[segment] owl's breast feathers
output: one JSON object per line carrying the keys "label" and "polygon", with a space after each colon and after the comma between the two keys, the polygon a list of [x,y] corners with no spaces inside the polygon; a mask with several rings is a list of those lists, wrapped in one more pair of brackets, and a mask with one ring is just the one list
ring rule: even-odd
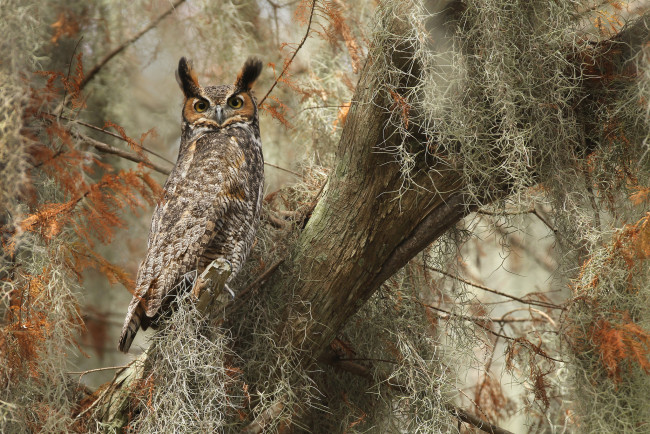
{"label": "owl's breast feathers", "polygon": [[126,352],[139,328],[146,329],[160,314],[161,306],[167,306],[175,292],[175,288],[184,274],[196,269],[200,273],[215,257],[226,257],[233,266],[232,278],[239,271],[253,243],[260,213],[263,181],[263,160],[257,125],[244,124],[205,133],[195,140],[180,148],[178,160],[164,187],[164,195],[153,213],[146,257],[139,268],[134,296],[129,306],[119,345],[120,350]]}

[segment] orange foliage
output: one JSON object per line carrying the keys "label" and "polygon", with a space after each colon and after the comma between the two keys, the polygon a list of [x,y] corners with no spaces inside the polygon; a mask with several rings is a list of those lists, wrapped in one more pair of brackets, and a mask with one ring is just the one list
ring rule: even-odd
{"label": "orange foliage", "polygon": [[114,128],[122,138],[138,155],[148,162],[148,160],[144,152],[144,140],[149,136],[153,138],[156,137],[156,132],[154,128],[151,129],[142,134],[138,142],[137,142],[126,134],[125,130],[120,126],[110,121],[106,121],[104,125],[103,129]]}
{"label": "orange foliage", "polygon": [[624,369],[630,369],[630,365],[624,362],[635,362],[646,374],[650,374],[650,334],[631,321],[629,314],[625,312],[622,317],[622,323],[614,323],[602,318],[591,327],[590,334],[609,377],[617,383],[621,381],[621,374]]}
{"label": "orange foliage", "polygon": [[393,106],[392,104],[391,110],[399,109],[401,112],[402,121],[405,129],[408,129],[409,125],[409,120],[410,106],[404,97],[400,95],[391,89],[389,89],[390,94],[394,101]]}
{"label": "orange foliage", "polygon": [[[609,264],[618,259],[623,259],[629,271],[629,280],[634,276],[634,270],[638,267],[645,266],[644,261],[650,258],[650,222],[649,224],[650,211],[636,223],[625,225],[619,233],[614,238],[610,249],[608,258],[605,260],[605,264]],[[600,273],[595,273],[590,282],[584,285],[575,287],[575,291],[578,293],[588,289],[595,289],[601,280]],[[580,278],[586,274],[593,266],[593,259],[590,258],[582,264]]]}
{"label": "orange foliage", "polygon": [[58,41],[62,36],[73,37],[79,32],[80,28],[80,22],[79,17],[77,17],[69,11],[59,13],[57,21],[49,26],[55,31],[51,39],[52,44],[58,44]]}
{"label": "orange foliage", "polygon": [[[296,52],[289,54],[287,58],[284,59],[283,68],[284,73],[280,76],[276,78],[276,82],[285,84],[288,88],[301,95],[302,95],[302,101],[316,94],[320,94],[322,92],[318,89],[306,89],[302,87],[296,82],[292,80],[292,76],[288,71],[290,65],[291,65],[292,60],[291,56]],[[271,62],[267,64],[273,69],[274,75],[276,75],[276,65]],[[283,43],[282,46],[283,48],[289,44]]]}
{"label": "orange foliage", "polygon": [[[593,19],[593,23],[603,37],[608,37],[617,34],[625,26],[625,19],[617,12],[613,13],[602,9],[598,11],[598,16]],[[620,11],[622,8],[618,2],[607,2],[613,6],[615,10]]]}
{"label": "orange foliage", "polygon": [[474,402],[481,411],[491,422],[495,423],[502,419],[514,414],[515,407],[513,402],[503,392],[501,382],[495,379],[490,375],[484,374],[476,385]]}
{"label": "orange foliage", "polygon": [[[513,370],[515,359],[522,358],[525,354],[528,358],[528,368],[535,398],[539,402],[547,409],[550,404],[550,398],[548,394],[549,383],[545,377],[555,371],[555,364],[551,362],[558,361],[550,357],[542,348],[542,343],[535,345],[524,337],[518,337],[509,342],[506,352],[506,369]],[[544,361],[549,362],[547,368],[543,370],[544,364],[539,362],[538,358],[534,356],[542,356]]]}
{"label": "orange foliage", "polygon": [[[38,364],[44,352],[44,346],[51,337],[54,329],[54,324],[48,320],[48,312],[51,308],[49,296],[46,291],[47,284],[51,277],[52,270],[44,268],[40,274],[34,275],[17,273],[18,277],[13,280],[16,286],[9,294],[9,308],[4,319],[4,324],[0,330],[0,358],[3,359],[4,369],[8,378],[12,379],[24,375],[32,377],[38,376]],[[77,320],[70,318],[71,322],[77,324]]]}
{"label": "orange foliage", "polygon": [[[3,280],[12,285],[9,302],[10,306],[0,331],[0,357],[8,374],[2,377],[7,381],[39,376],[41,357],[52,349],[45,345],[53,338],[55,328],[49,313],[54,310],[55,297],[48,288],[56,273],[66,273],[81,282],[83,271],[93,268],[106,276],[111,283],[120,282],[128,288],[133,287],[133,280],[125,271],[108,261],[94,250],[95,243],[109,243],[118,229],[126,226],[121,213],[127,209],[133,212],[146,204],[153,205],[162,190],[142,165],[130,170],[117,170],[112,166],[103,162],[95,155],[80,149],[72,125],[62,125],[57,118],[45,110],[64,103],[66,110],[83,108],[85,103],[80,88],[84,78],[81,55],[77,55],[73,72],[69,75],[54,71],[42,71],[37,74],[46,77],[45,85],[31,90],[29,104],[23,115],[24,128],[22,132],[30,145],[28,149],[32,166],[28,175],[34,178],[51,180],[59,189],[61,200],[45,203],[35,194],[26,200],[31,212],[13,228],[2,228],[2,247],[12,258],[20,243],[18,237],[25,232],[37,233],[47,245],[57,239],[64,241],[57,244],[56,256],[57,266],[34,275],[26,273],[18,262],[10,275],[3,276]],[[74,325],[81,325],[75,300],[70,299],[68,304],[72,317],[67,318],[70,333],[74,332]],[[122,128],[112,123],[106,123],[118,131],[123,138],[137,150],[141,150],[142,141],[151,131],[142,135],[139,143],[127,137]],[[65,28],[66,24],[61,18],[55,25]],[[64,337],[74,344],[73,335]],[[58,338],[63,328],[57,328]],[[65,351],[62,347],[54,351]]]}
{"label": "orange foliage", "polygon": [[288,107],[277,98],[275,96],[269,95],[268,98],[275,102],[275,105],[264,103],[260,108],[260,109],[268,112],[272,117],[278,121],[287,128],[291,128],[292,126],[286,118]]}
{"label": "orange foliage", "polygon": [[[142,177],[149,176],[139,170],[123,170],[115,174],[107,173],[97,182],[89,185],[84,181],[80,179],[77,185],[71,183],[70,172],[63,174],[59,180],[67,190],[75,190],[79,185],[86,186],[85,190],[79,191],[68,201],[61,203],[48,203],[40,205],[37,211],[24,219],[20,225],[22,230],[40,233],[47,242],[60,234],[64,226],[69,225],[79,237],[85,240],[92,246],[94,237],[105,243],[110,242],[114,233],[114,229],[124,227],[124,223],[118,213],[127,206],[133,211],[142,204],[135,193],[139,193],[144,200],[151,205],[154,203],[154,193],[150,187],[151,180],[144,181]],[[83,202],[85,206],[78,206]]]}
{"label": "orange foliage", "polygon": [[650,226],[649,222],[650,212],[649,212],[635,224],[629,224],[624,226],[622,231],[615,237],[612,252],[612,256],[619,256],[623,258],[629,270],[631,270],[650,257]]}
{"label": "orange foliage", "polygon": [[314,0],[301,0],[297,6],[294,13],[294,17],[300,24],[306,25],[309,19],[310,14],[312,5]]}
{"label": "orange foliage", "polygon": [[637,191],[631,195],[629,199],[634,205],[639,206],[644,202],[650,199],[650,187],[643,187],[639,185],[631,187]]}
{"label": "orange foliage", "polygon": [[[69,101],[73,109],[81,109],[85,108],[85,101],[82,97],[81,88],[81,84],[84,80],[82,57],[82,53],[75,55],[75,66],[73,75],[65,75],[59,71],[38,71],[37,74],[48,77],[45,88],[39,89],[32,89],[32,107],[25,112],[32,116],[41,108],[41,104],[45,102],[51,102],[58,98],[63,94],[64,98],[70,98]],[[60,81],[61,86],[57,88],[57,81]]]}
{"label": "orange foliage", "polygon": [[330,26],[320,34],[334,46],[340,41],[343,41],[347,49],[351,61],[353,72],[356,74],[359,70],[363,57],[363,50],[361,45],[355,38],[343,15],[344,6],[340,0],[324,1],[320,6],[328,19]]}

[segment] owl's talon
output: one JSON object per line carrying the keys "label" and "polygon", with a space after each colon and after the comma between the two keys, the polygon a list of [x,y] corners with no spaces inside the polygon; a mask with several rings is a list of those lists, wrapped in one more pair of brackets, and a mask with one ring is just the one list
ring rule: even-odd
{"label": "owl's talon", "polygon": [[228,259],[224,258],[219,258],[219,261],[223,263],[224,262],[228,265],[229,269],[229,271],[231,271],[233,270],[233,266],[231,262]]}
{"label": "owl's talon", "polygon": [[235,293],[230,289],[228,285],[224,285],[224,289],[227,291],[228,291],[232,298],[233,300],[235,297]]}

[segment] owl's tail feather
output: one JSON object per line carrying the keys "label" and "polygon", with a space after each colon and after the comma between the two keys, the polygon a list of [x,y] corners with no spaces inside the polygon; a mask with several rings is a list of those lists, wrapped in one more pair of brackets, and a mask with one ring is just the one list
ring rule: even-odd
{"label": "owl's tail feather", "polygon": [[141,325],[142,319],[145,315],[145,310],[139,302],[135,310],[128,321],[129,322],[125,322],[121,335],[119,343],[118,348],[121,352],[127,353]]}

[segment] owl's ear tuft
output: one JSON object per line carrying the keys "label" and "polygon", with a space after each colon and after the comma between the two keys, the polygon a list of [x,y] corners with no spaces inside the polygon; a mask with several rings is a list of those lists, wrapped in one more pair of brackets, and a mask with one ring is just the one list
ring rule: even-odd
{"label": "owl's ear tuft", "polygon": [[239,73],[235,82],[236,87],[241,90],[250,90],[259,76],[262,70],[263,66],[262,61],[253,57],[249,57]]}
{"label": "owl's ear tuft", "polygon": [[197,76],[192,66],[192,62],[184,57],[182,57],[179,62],[178,69],[176,73],[176,79],[186,98],[195,97],[200,95],[200,87]]}

